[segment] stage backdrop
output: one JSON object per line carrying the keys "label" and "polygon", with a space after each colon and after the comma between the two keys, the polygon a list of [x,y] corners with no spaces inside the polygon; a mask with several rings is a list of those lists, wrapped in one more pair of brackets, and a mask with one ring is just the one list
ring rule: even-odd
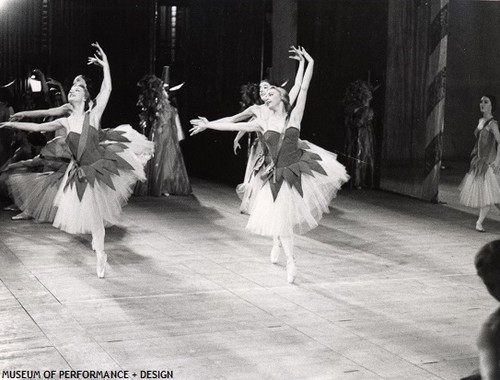
{"label": "stage backdrop", "polygon": [[446,63],[448,20],[448,0],[434,1],[411,1],[389,0],[388,46],[385,117],[382,154],[380,188],[387,190],[434,202],[438,200],[439,173],[441,162],[446,76]]}
{"label": "stage backdrop", "polygon": [[445,111],[445,119],[443,149],[443,158],[446,166],[457,167],[455,161],[469,162],[470,154],[475,142],[474,130],[481,115],[479,108],[479,101],[481,96],[487,93],[494,95],[500,100],[500,40],[497,36],[500,16],[500,2],[496,1],[450,1],[448,50],[447,57],[447,97]]}

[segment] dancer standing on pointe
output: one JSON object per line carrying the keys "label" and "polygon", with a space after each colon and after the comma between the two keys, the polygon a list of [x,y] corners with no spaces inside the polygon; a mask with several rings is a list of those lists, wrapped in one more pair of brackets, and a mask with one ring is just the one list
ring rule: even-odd
{"label": "dancer standing on pointe", "polygon": [[106,55],[98,44],[91,44],[98,50],[94,56],[89,58],[89,64],[95,64],[103,68],[103,84],[92,108],[88,108],[91,101],[89,93],[84,86],[74,84],[69,93],[68,98],[73,110],[70,116],[42,124],[18,122],[1,123],[0,127],[10,127],[30,131],[54,131],[62,129],[66,132],[66,140],[72,155],[71,161],[61,182],[53,204],[57,207],[53,225],[71,234],[83,234],[90,233],[92,237],[92,247],[96,252],[97,258],[96,271],[99,278],[104,278],[107,259],[104,249],[105,227],[117,223],[121,214],[121,210],[132,192],[132,186],[139,180],[145,180],[144,167],[145,162],[140,158],[140,149],[146,155],[153,150],[151,144],[143,135],[128,128],[118,127],[124,138],[122,142],[111,141],[106,144],[99,144],[99,128],[100,120],[108,102],[112,87],[110,69]]}
{"label": "dancer standing on pointe", "polygon": [[[210,123],[205,117],[192,121],[193,127],[191,131],[192,136],[207,128],[224,131],[230,130],[262,133],[267,148],[266,157],[267,167],[261,178],[254,177],[253,182],[259,180],[264,183],[255,195],[251,208],[247,229],[257,234],[269,236],[278,236],[282,244],[287,260],[287,281],[293,283],[297,273],[294,251],[293,237],[295,233],[302,234],[316,227],[323,214],[328,211],[329,204],[340,188],[349,178],[343,166],[337,162],[335,155],[312,144],[308,149],[299,147],[299,135],[309,86],[313,72],[314,60],[302,47],[298,52],[304,57],[308,64],[302,80],[295,108],[291,110],[288,93],[283,88],[271,87],[266,96],[266,105],[269,109],[269,115],[266,119],[258,118],[249,122],[237,123]],[[271,250],[271,262],[277,263],[279,251]]]}
{"label": "dancer standing on pointe", "polygon": [[[261,172],[264,166],[264,159],[266,147],[261,133],[257,133],[257,137],[252,145],[248,159],[243,183],[237,186],[237,193],[241,200],[240,211],[246,215],[250,212],[253,197],[263,184],[260,178]],[[270,111],[265,103],[267,92],[272,86],[271,82],[264,78],[259,85],[259,95],[264,104],[254,104],[238,114],[215,120],[211,123],[218,123],[222,125],[226,123],[234,123],[257,119],[266,120],[270,115]],[[294,84],[289,94],[290,106],[294,105],[297,99],[304,74],[304,58],[297,48],[292,46],[289,51],[291,54],[290,58],[299,62],[295,79]],[[278,236],[273,236],[272,256],[275,257],[279,256],[282,245]],[[233,147],[235,154],[239,146],[239,140],[248,131],[239,131],[234,141]],[[192,120],[192,123],[199,125],[197,120]],[[198,133],[203,129],[200,129]]]}
{"label": "dancer standing on pointe", "polygon": [[471,155],[470,170],[465,176],[460,186],[460,202],[466,206],[474,208],[479,208],[479,216],[475,227],[478,232],[486,232],[482,224],[493,205],[497,206],[500,202],[500,186],[498,176],[500,169],[500,155],[497,151],[497,146],[500,142],[500,134],[498,124],[493,115],[496,109],[496,98],[492,95],[485,95],[481,97],[480,105],[480,109],[482,116],[474,132],[476,138],[476,142]]}

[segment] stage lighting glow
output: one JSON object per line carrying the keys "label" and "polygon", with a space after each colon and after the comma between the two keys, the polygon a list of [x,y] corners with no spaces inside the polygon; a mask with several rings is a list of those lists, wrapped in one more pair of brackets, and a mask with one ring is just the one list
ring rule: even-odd
{"label": "stage lighting glow", "polygon": [[32,78],[35,76],[31,76],[28,81],[29,81],[29,85],[31,89],[32,92],[41,92],[42,88],[42,86],[41,81]]}

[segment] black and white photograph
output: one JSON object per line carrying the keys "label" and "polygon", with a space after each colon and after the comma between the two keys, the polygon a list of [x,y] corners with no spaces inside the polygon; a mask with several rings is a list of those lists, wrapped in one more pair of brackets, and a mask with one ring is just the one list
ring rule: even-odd
{"label": "black and white photograph", "polygon": [[500,115],[500,0],[0,0],[0,379],[353,380],[500,380]]}

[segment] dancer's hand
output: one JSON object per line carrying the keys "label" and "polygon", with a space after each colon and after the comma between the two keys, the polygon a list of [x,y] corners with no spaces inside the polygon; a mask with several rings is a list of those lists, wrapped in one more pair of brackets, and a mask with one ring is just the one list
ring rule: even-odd
{"label": "dancer's hand", "polygon": [[300,62],[304,60],[304,58],[300,50],[295,47],[296,46],[291,46],[289,51],[288,51],[291,55],[290,54],[289,58],[294,59]]}
{"label": "dancer's hand", "polygon": [[11,123],[7,122],[0,122],[0,129],[2,128],[6,128],[10,126],[9,124]]}
{"label": "dancer's hand", "polygon": [[198,119],[194,119],[189,122],[194,126],[188,131],[190,132],[190,136],[192,136],[199,133],[204,131],[208,127],[209,121],[204,117],[198,117]]}
{"label": "dancer's hand", "polygon": [[97,42],[91,44],[97,50],[93,57],[88,57],[88,65],[95,64],[102,67],[109,64],[108,63],[107,57],[103,50]]}
{"label": "dancer's hand", "polygon": [[308,52],[302,47],[300,47],[300,52],[303,57],[310,63],[314,62],[314,60]]}
{"label": "dancer's hand", "polygon": [[234,154],[237,155],[237,150],[240,149],[241,149],[241,145],[240,145],[238,140],[234,140],[233,145]]}
{"label": "dancer's hand", "polygon": [[18,121],[22,120],[25,116],[23,112],[17,112],[10,116],[9,121],[15,122],[13,121]]}

